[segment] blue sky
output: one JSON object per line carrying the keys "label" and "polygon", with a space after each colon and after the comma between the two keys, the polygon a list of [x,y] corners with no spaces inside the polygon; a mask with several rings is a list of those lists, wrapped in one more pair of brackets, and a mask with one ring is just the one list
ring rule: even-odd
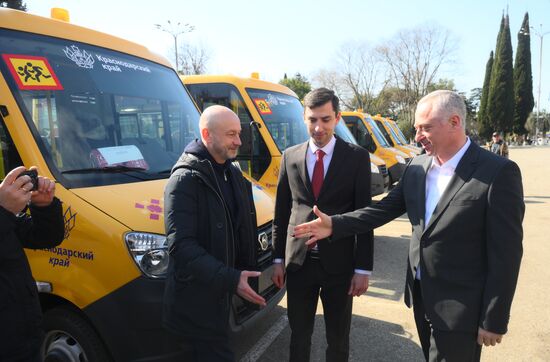
{"label": "blue sky", "polygon": [[[440,0],[394,1],[350,0],[331,1],[321,0],[280,0],[269,2],[237,0],[226,1],[203,0],[199,1],[167,0],[148,1],[112,0],[79,1],[73,0],[26,0],[28,12],[48,17],[52,7],[62,7],[69,10],[72,23],[96,29],[138,42],[169,58],[173,55],[174,40],[170,35],[154,28],[155,23],[166,24],[167,20],[192,24],[195,28],[194,32],[180,36],[179,40],[203,45],[209,49],[211,56],[208,68],[209,72],[247,76],[254,71],[260,72],[261,79],[278,82],[285,72],[290,75],[299,72],[310,78],[320,69],[331,67],[340,46],[347,42],[365,42],[374,46],[382,43],[400,30],[433,23],[448,29],[457,40],[456,63],[452,68],[445,69],[441,76],[453,79],[458,90],[467,92],[473,88],[482,86],[485,68],[490,51],[494,49],[502,12],[508,8],[513,48],[515,52],[517,36],[525,11],[529,12],[531,25],[544,33],[550,31],[550,0],[475,0],[452,1]],[[550,33],[544,39],[541,108],[550,109]],[[531,42],[534,94],[537,99],[539,72],[539,38],[532,33]]]}

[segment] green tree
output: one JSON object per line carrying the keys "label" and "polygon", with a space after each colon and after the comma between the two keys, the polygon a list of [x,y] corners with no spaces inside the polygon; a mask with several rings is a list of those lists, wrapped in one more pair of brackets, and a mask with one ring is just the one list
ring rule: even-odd
{"label": "green tree", "polygon": [[[550,113],[543,109],[540,111],[539,126],[539,133],[546,134],[550,129]],[[524,125],[529,133],[534,135],[536,131],[537,127],[536,122],[537,114],[533,111],[528,117],[526,122]]]}
{"label": "green tree", "polygon": [[481,137],[485,139],[489,138],[492,132],[493,127],[489,123],[488,117],[486,115],[491,75],[494,60],[493,55],[493,51],[491,51],[489,60],[487,61],[484,81],[481,96],[477,120],[478,122],[478,130]]}
{"label": "green tree", "polygon": [[8,0],[6,1],[0,1],[0,7],[2,7],[20,10],[25,11],[27,10],[26,5],[22,0]]}
{"label": "green tree", "polygon": [[470,91],[470,96],[468,97],[462,92],[458,92],[464,99],[466,107],[467,112],[466,121],[465,119],[466,125],[466,129],[472,134],[478,134],[478,126],[477,121],[478,109],[480,101],[481,93],[481,88],[475,88]]}
{"label": "green tree", "polygon": [[447,90],[456,91],[454,81],[451,79],[444,78],[440,78],[437,82],[433,82],[428,84],[427,91],[429,93],[438,90]]}
{"label": "green tree", "polygon": [[311,91],[311,85],[307,78],[303,76],[299,73],[296,73],[294,77],[290,78],[287,77],[286,72],[283,79],[279,81],[279,83],[289,88],[295,92],[300,100],[303,100],[304,96]]}
{"label": "green tree", "polygon": [[394,120],[399,118],[399,114],[402,109],[407,106],[403,100],[405,97],[405,91],[396,87],[391,87],[389,86],[382,89],[375,98],[372,103],[372,107],[368,111],[369,113],[374,114],[383,114],[389,116]]}
{"label": "green tree", "polygon": [[514,89],[513,66],[513,55],[509,25],[509,17],[507,15],[502,18],[500,31],[497,40],[497,44],[494,61],[492,69],[486,113],[485,114],[488,119],[488,123],[493,126],[495,130],[499,130],[504,132],[508,132],[512,130],[513,119],[514,115]]}
{"label": "green tree", "polygon": [[531,57],[529,27],[529,16],[526,11],[522,25],[517,35],[518,39],[516,55],[514,66],[515,105],[515,110],[512,131],[517,134],[525,134],[527,131],[524,126],[529,115],[532,111],[534,106],[534,102],[532,78]]}

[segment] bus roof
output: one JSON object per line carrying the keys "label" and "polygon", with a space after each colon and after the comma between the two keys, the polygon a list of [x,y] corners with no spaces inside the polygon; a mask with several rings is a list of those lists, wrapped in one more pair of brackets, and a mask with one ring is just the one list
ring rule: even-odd
{"label": "bus roof", "polygon": [[143,46],[127,40],[98,31],[76,25],[63,21],[35,15],[21,11],[4,8],[0,8],[0,28],[15,30],[71,40],[85,43],[119,51],[146,59],[172,68],[169,62],[163,57],[151,51]]}

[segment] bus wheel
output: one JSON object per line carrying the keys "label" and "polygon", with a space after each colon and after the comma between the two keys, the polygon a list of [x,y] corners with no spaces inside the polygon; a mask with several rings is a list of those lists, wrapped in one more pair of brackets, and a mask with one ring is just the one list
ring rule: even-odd
{"label": "bus wheel", "polygon": [[91,326],[82,318],[76,313],[66,308],[55,308],[45,312],[43,325],[46,335],[42,347],[42,354],[44,357],[44,362],[71,362],[75,361],[82,362],[107,361],[111,360],[102,342]]}

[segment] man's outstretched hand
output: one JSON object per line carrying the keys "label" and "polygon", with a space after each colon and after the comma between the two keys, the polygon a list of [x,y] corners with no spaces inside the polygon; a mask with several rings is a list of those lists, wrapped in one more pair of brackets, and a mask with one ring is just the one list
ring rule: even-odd
{"label": "man's outstretched hand", "polygon": [[332,233],[332,221],[330,217],[319,210],[317,206],[313,206],[313,211],[318,218],[312,221],[298,225],[294,229],[294,237],[299,238],[308,238],[306,245],[311,245],[315,243],[319,240],[329,237]]}
{"label": "man's outstretched hand", "polygon": [[249,271],[243,270],[240,275],[240,279],[237,288],[237,294],[246,300],[252,303],[264,306],[266,305],[265,299],[259,295],[252,289],[248,283],[248,277],[258,277],[262,274],[259,272]]}

